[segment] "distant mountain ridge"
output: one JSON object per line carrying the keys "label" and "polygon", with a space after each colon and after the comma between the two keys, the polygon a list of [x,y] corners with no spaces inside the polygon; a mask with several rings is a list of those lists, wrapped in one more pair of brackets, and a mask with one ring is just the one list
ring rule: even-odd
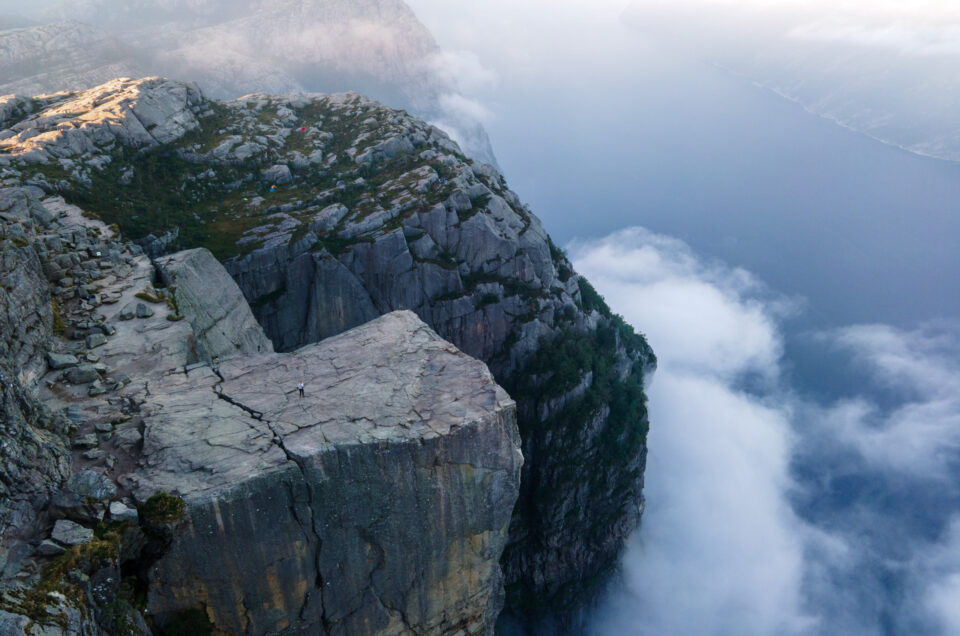
{"label": "distant mountain ridge", "polygon": [[104,0],[23,8],[19,3],[0,2],[0,11],[21,12],[46,24],[0,34],[0,93],[39,93],[90,88],[115,77],[157,75],[180,77],[198,82],[206,94],[225,100],[256,92],[277,93],[358,91],[442,126],[471,157],[497,165],[487,133],[473,115],[455,107],[457,88],[436,70],[443,54],[433,37],[402,0],[296,0],[227,2],[223,0],[153,2]]}

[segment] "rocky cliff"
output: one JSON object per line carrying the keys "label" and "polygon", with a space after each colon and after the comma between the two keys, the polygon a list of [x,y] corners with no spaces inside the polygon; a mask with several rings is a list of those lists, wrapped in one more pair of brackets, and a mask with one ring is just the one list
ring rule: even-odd
{"label": "rocky cliff", "polygon": [[[499,559],[505,546],[522,464],[515,405],[482,363],[458,351],[409,312],[395,313],[290,354],[275,354],[235,283],[208,251],[198,248],[153,260],[75,207],[36,188],[15,186],[9,175],[0,193],[0,233],[3,427],[0,514],[0,634],[298,633],[311,634],[490,634],[504,599]],[[298,380],[307,383],[303,398],[295,390]]]}
{"label": "rocky cliff", "polygon": [[61,195],[136,239],[155,257],[173,249],[207,247],[226,264],[277,351],[290,351],[357,326],[393,310],[410,310],[465,353],[481,358],[517,401],[525,465],[503,564],[511,608],[528,613],[577,601],[613,567],[624,541],[639,522],[647,424],[643,379],[656,363],[647,342],[613,313],[550,240],[540,223],[493,167],[467,159],[445,134],[419,120],[356,95],[274,97],[255,95],[227,103],[206,100],[193,86],[155,79],[116,81],[87,92],[0,103],[8,130],[0,135],[0,163],[6,177]]}

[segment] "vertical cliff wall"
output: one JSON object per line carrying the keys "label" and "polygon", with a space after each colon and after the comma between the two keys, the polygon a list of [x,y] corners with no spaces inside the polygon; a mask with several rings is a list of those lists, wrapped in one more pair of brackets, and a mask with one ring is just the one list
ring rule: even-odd
{"label": "vertical cliff wall", "polygon": [[[83,217],[82,211],[35,188],[0,188],[0,326],[3,330],[0,501],[0,633],[146,634],[210,629],[230,634],[490,634],[504,601],[500,558],[505,546],[522,464],[515,405],[483,365],[440,338],[411,312],[394,313],[292,354],[275,354],[234,282],[206,249],[176,253],[153,262],[103,224]],[[304,398],[295,390],[299,380],[307,384]]]}
{"label": "vertical cliff wall", "polygon": [[32,112],[13,109],[17,122],[0,143],[0,167],[93,211],[141,242],[152,253],[204,245],[223,261],[278,351],[290,351],[396,310],[409,310],[466,353],[485,361],[499,382],[517,397],[519,426],[526,461],[504,562],[510,607],[528,614],[581,601],[614,568],[620,548],[639,522],[648,423],[642,382],[657,361],[645,340],[613,313],[549,238],[541,224],[493,167],[468,160],[445,134],[423,122],[358,95],[276,97],[254,95],[226,104],[203,99],[191,86],[153,79],[118,81],[86,93],[47,98]]}
{"label": "vertical cliff wall", "polygon": [[[160,381],[151,391],[161,395],[145,404],[145,468],[134,475],[138,498],[160,490],[179,492],[187,501],[187,514],[174,530],[171,547],[151,569],[148,613],[163,623],[190,606],[201,607],[217,627],[228,633],[268,634],[290,629],[297,633],[350,634],[490,634],[504,598],[499,563],[518,486],[521,460],[513,403],[495,383],[484,365],[455,350],[410,313],[396,313],[292,354],[234,358],[219,367],[221,379],[205,367]],[[305,380],[305,398],[298,397],[294,382]],[[186,424],[197,433],[186,438],[178,427]],[[211,403],[213,385],[221,399]]]}

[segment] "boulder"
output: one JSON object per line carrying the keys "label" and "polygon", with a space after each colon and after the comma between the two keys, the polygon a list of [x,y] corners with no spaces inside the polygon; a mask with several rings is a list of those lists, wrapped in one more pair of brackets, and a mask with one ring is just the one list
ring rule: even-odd
{"label": "boulder", "polygon": [[292,181],[292,175],[289,166],[284,164],[277,164],[269,167],[262,172],[262,179],[272,184],[285,184]]}
{"label": "boulder", "polygon": [[99,444],[96,434],[86,434],[76,437],[73,441],[73,447],[80,449],[89,449],[96,448]]}
{"label": "boulder", "polygon": [[80,362],[76,356],[68,354],[63,354],[51,352],[47,354],[47,359],[50,369],[55,370],[62,370],[77,366]]}
{"label": "boulder", "polygon": [[178,309],[190,324],[196,337],[196,346],[201,359],[208,363],[242,353],[273,352],[273,346],[256,320],[240,289],[223,267],[208,250],[201,248],[181,252],[157,259],[155,263],[162,279],[175,296]]}
{"label": "boulder", "polygon": [[92,530],[76,523],[68,520],[61,519],[56,522],[50,537],[61,545],[70,546],[82,545],[88,543],[92,540],[94,535]]}
{"label": "boulder", "polygon": [[92,349],[103,346],[107,343],[107,337],[101,333],[94,333],[86,336],[85,341],[87,348]]}
{"label": "boulder", "polygon": [[145,304],[141,302],[136,304],[135,314],[137,318],[143,319],[152,317],[154,315],[154,311],[149,307]]}
{"label": "boulder", "polygon": [[87,384],[98,380],[100,376],[93,364],[84,363],[72,368],[67,371],[67,380],[72,384]]}
{"label": "boulder", "polygon": [[115,501],[110,504],[109,510],[111,519],[120,522],[132,522],[136,523],[138,519],[138,511],[134,508],[130,508],[123,503],[118,501]]}
{"label": "boulder", "polygon": [[67,482],[66,489],[79,497],[93,499],[99,501],[106,501],[115,496],[117,491],[114,483],[107,477],[91,470],[84,470],[71,476]]}
{"label": "boulder", "polygon": [[37,547],[37,553],[43,556],[52,557],[58,556],[65,553],[65,548],[56,542],[49,540],[45,540]]}

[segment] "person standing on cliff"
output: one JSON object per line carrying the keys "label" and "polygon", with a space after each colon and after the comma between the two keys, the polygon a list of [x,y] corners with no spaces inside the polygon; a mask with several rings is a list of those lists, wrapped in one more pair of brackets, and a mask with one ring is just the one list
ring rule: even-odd
{"label": "person standing on cliff", "polygon": [[299,393],[299,397],[304,397],[304,384],[302,380],[298,383],[297,388]]}

